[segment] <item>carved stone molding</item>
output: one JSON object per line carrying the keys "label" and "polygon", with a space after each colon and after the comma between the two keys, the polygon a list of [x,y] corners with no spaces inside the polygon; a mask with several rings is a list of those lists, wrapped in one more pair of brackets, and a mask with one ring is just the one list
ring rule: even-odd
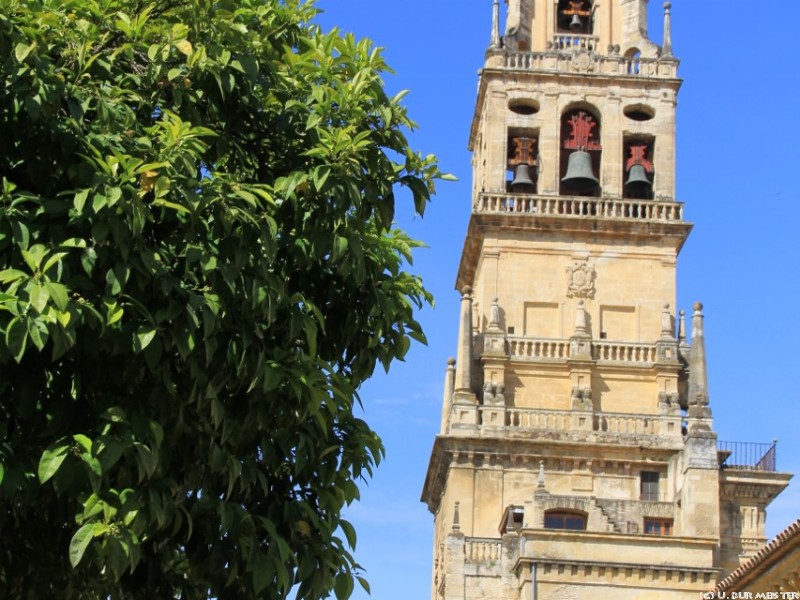
{"label": "carved stone molding", "polygon": [[595,287],[596,273],[593,266],[587,261],[576,261],[573,265],[566,268],[568,285],[567,292],[567,297],[586,298],[593,298],[595,293]]}

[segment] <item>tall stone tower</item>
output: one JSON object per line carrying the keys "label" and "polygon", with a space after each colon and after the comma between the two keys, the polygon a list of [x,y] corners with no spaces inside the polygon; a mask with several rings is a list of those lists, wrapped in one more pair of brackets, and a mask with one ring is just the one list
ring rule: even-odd
{"label": "tall stone tower", "polygon": [[721,444],[714,430],[707,386],[702,305],[695,304],[688,318],[676,310],[676,259],[691,229],[675,193],[675,108],[680,84],[670,42],[670,3],[664,4],[665,34],[660,48],[647,38],[647,0],[507,0],[506,35],[499,32],[500,4],[495,0],[491,41],[480,76],[476,107],[469,138],[474,176],[471,217],[455,285],[462,295],[457,357],[446,370],[441,431],[434,444],[422,497],[435,516],[432,600],[678,599],[695,598],[765,544],[765,508],[788,483],[790,475],[775,471],[775,444]]}

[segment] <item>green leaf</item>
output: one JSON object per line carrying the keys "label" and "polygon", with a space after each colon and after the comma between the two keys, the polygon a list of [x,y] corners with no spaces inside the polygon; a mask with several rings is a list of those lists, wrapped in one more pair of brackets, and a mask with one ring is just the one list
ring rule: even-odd
{"label": "green leaf", "polygon": [[336,576],[334,586],[334,592],[337,600],[348,600],[353,591],[354,584],[351,576],[347,573],[338,573]]}
{"label": "green leaf", "polygon": [[37,282],[34,285],[30,292],[30,304],[37,312],[41,314],[46,306],[49,299],[49,294],[45,286]]}
{"label": "green leaf", "polygon": [[31,52],[36,46],[35,42],[31,44],[27,44],[23,42],[20,42],[15,45],[14,53],[16,60],[21,63],[25,61],[25,60]]}
{"label": "green leaf", "polygon": [[354,527],[347,521],[343,520],[340,522],[340,526],[345,535],[347,542],[351,549],[355,550],[356,546],[356,533]]}
{"label": "green leaf", "polygon": [[46,282],[45,287],[50,297],[57,308],[62,312],[67,310],[69,301],[68,298],[68,291],[65,285],[55,282]]}
{"label": "green leaf", "polygon": [[47,326],[37,319],[29,318],[27,321],[28,334],[35,347],[40,351],[43,349],[49,337]]}
{"label": "green leaf", "polygon": [[356,579],[367,594],[371,594],[371,591],[370,586],[368,582],[364,577],[360,576],[356,576]]}
{"label": "green leaf", "polygon": [[114,298],[104,298],[103,301],[106,311],[106,325],[108,326],[112,325],[120,320],[124,314],[124,310],[122,306],[118,304]]}
{"label": "green leaf", "polygon": [[44,483],[53,477],[57,472],[66,458],[70,447],[69,443],[62,440],[48,447],[43,453],[40,459],[38,467],[38,475],[40,483]]}
{"label": "green leaf", "polygon": [[270,584],[274,576],[268,558],[262,555],[257,558],[253,572],[253,585],[254,593],[258,595]]}
{"label": "green leaf", "polygon": [[94,536],[94,523],[86,523],[74,534],[70,542],[69,551],[69,557],[70,563],[74,568],[80,563],[86,551]]}
{"label": "green leaf", "polygon": [[133,346],[134,352],[138,353],[145,349],[153,340],[156,334],[156,329],[148,325],[143,325],[138,328],[134,337]]}
{"label": "green leaf", "polygon": [[26,348],[26,344],[29,333],[26,321],[26,317],[17,316],[10,321],[6,331],[5,339],[6,345],[17,362],[21,361]]}

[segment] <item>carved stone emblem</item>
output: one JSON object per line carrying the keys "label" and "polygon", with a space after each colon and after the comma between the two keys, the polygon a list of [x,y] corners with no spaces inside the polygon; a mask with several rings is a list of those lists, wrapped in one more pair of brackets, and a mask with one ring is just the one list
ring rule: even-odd
{"label": "carved stone emblem", "polygon": [[567,296],[581,298],[593,298],[595,291],[595,282],[596,274],[593,266],[586,261],[582,262],[576,262],[571,266],[566,268],[568,279],[568,285]]}
{"label": "carved stone emblem", "polygon": [[571,64],[573,71],[586,73],[587,72],[594,71],[595,63],[592,53],[585,49],[582,49],[573,54]]}

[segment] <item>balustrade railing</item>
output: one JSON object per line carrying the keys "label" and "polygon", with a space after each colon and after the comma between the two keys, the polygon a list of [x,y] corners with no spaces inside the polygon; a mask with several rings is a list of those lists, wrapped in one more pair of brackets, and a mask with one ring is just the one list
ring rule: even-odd
{"label": "balustrade railing", "polygon": [[657,349],[655,345],[649,344],[637,344],[605,342],[592,343],[592,356],[594,360],[605,361],[635,363],[654,363],[657,359]]}
{"label": "balustrade railing", "polygon": [[577,51],[586,50],[590,52],[582,61],[582,68],[593,73],[618,76],[672,78],[677,78],[677,61],[667,61],[653,58],[627,57],[616,55],[601,55],[597,53],[597,39],[589,36],[558,35],[554,40],[546,52],[502,52],[501,64],[503,68],[518,70],[566,72],[575,72],[574,56]]}
{"label": "balustrade railing", "polygon": [[[642,416],[622,414],[604,413],[602,414],[594,415],[593,430],[597,432],[605,432],[617,434],[635,434],[658,435],[662,433],[662,421],[657,417]],[[680,434],[679,427],[676,433]]]}
{"label": "balustrade railing", "polygon": [[[599,413],[594,415],[591,420],[591,431],[598,433],[619,434],[656,435],[681,436],[680,426],[675,426],[672,418],[666,417],[617,413]],[[573,429],[573,417],[577,415],[573,411],[520,408],[508,407],[506,411],[506,426],[512,429],[531,430],[566,431]],[[673,426],[669,427],[670,422]]]}
{"label": "balustrade railing", "polygon": [[565,431],[571,428],[571,422],[572,414],[568,411],[552,411],[531,409],[513,408],[508,408],[506,414],[507,426],[513,428],[531,430],[542,430]]}
{"label": "balustrade railing", "polygon": [[539,339],[516,337],[509,337],[508,340],[510,357],[517,359],[567,359],[570,355],[570,344],[568,340]]}
{"label": "balustrade railing", "polygon": [[566,34],[558,34],[554,36],[550,49],[558,51],[567,51],[586,50],[592,52],[596,51],[599,41],[597,37],[588,35]]}
{"label": "balustrade railing", "polygon": [[480,562],[487,562],[500,560],[502,556],[502,541],[491,538],[471,538],[469,537],[465,539],[465,557],[467,561]]}
{"label": "balustrade railing", "polygon": [[[514,360],[561,361],[569,359],[571,355],[570,341],[565,339],[535,338],[520,336],[507,336],[509,356]],[[657,348],[655,344],[629,343],[598,341],[592,343],[592,356],[593,360],[641,365],[651,365],[657,361]]]}
{"label": "balustrade railing", "polygon": [[622,199],[608,199],[565,196],[536,196],[497,192],[480,193],[474,207],[474,213],[508,213],[579,218],[589,217],[594,218],[646,220],[662,222],[681,222],[683,218],[683,204],[677,202]]}

